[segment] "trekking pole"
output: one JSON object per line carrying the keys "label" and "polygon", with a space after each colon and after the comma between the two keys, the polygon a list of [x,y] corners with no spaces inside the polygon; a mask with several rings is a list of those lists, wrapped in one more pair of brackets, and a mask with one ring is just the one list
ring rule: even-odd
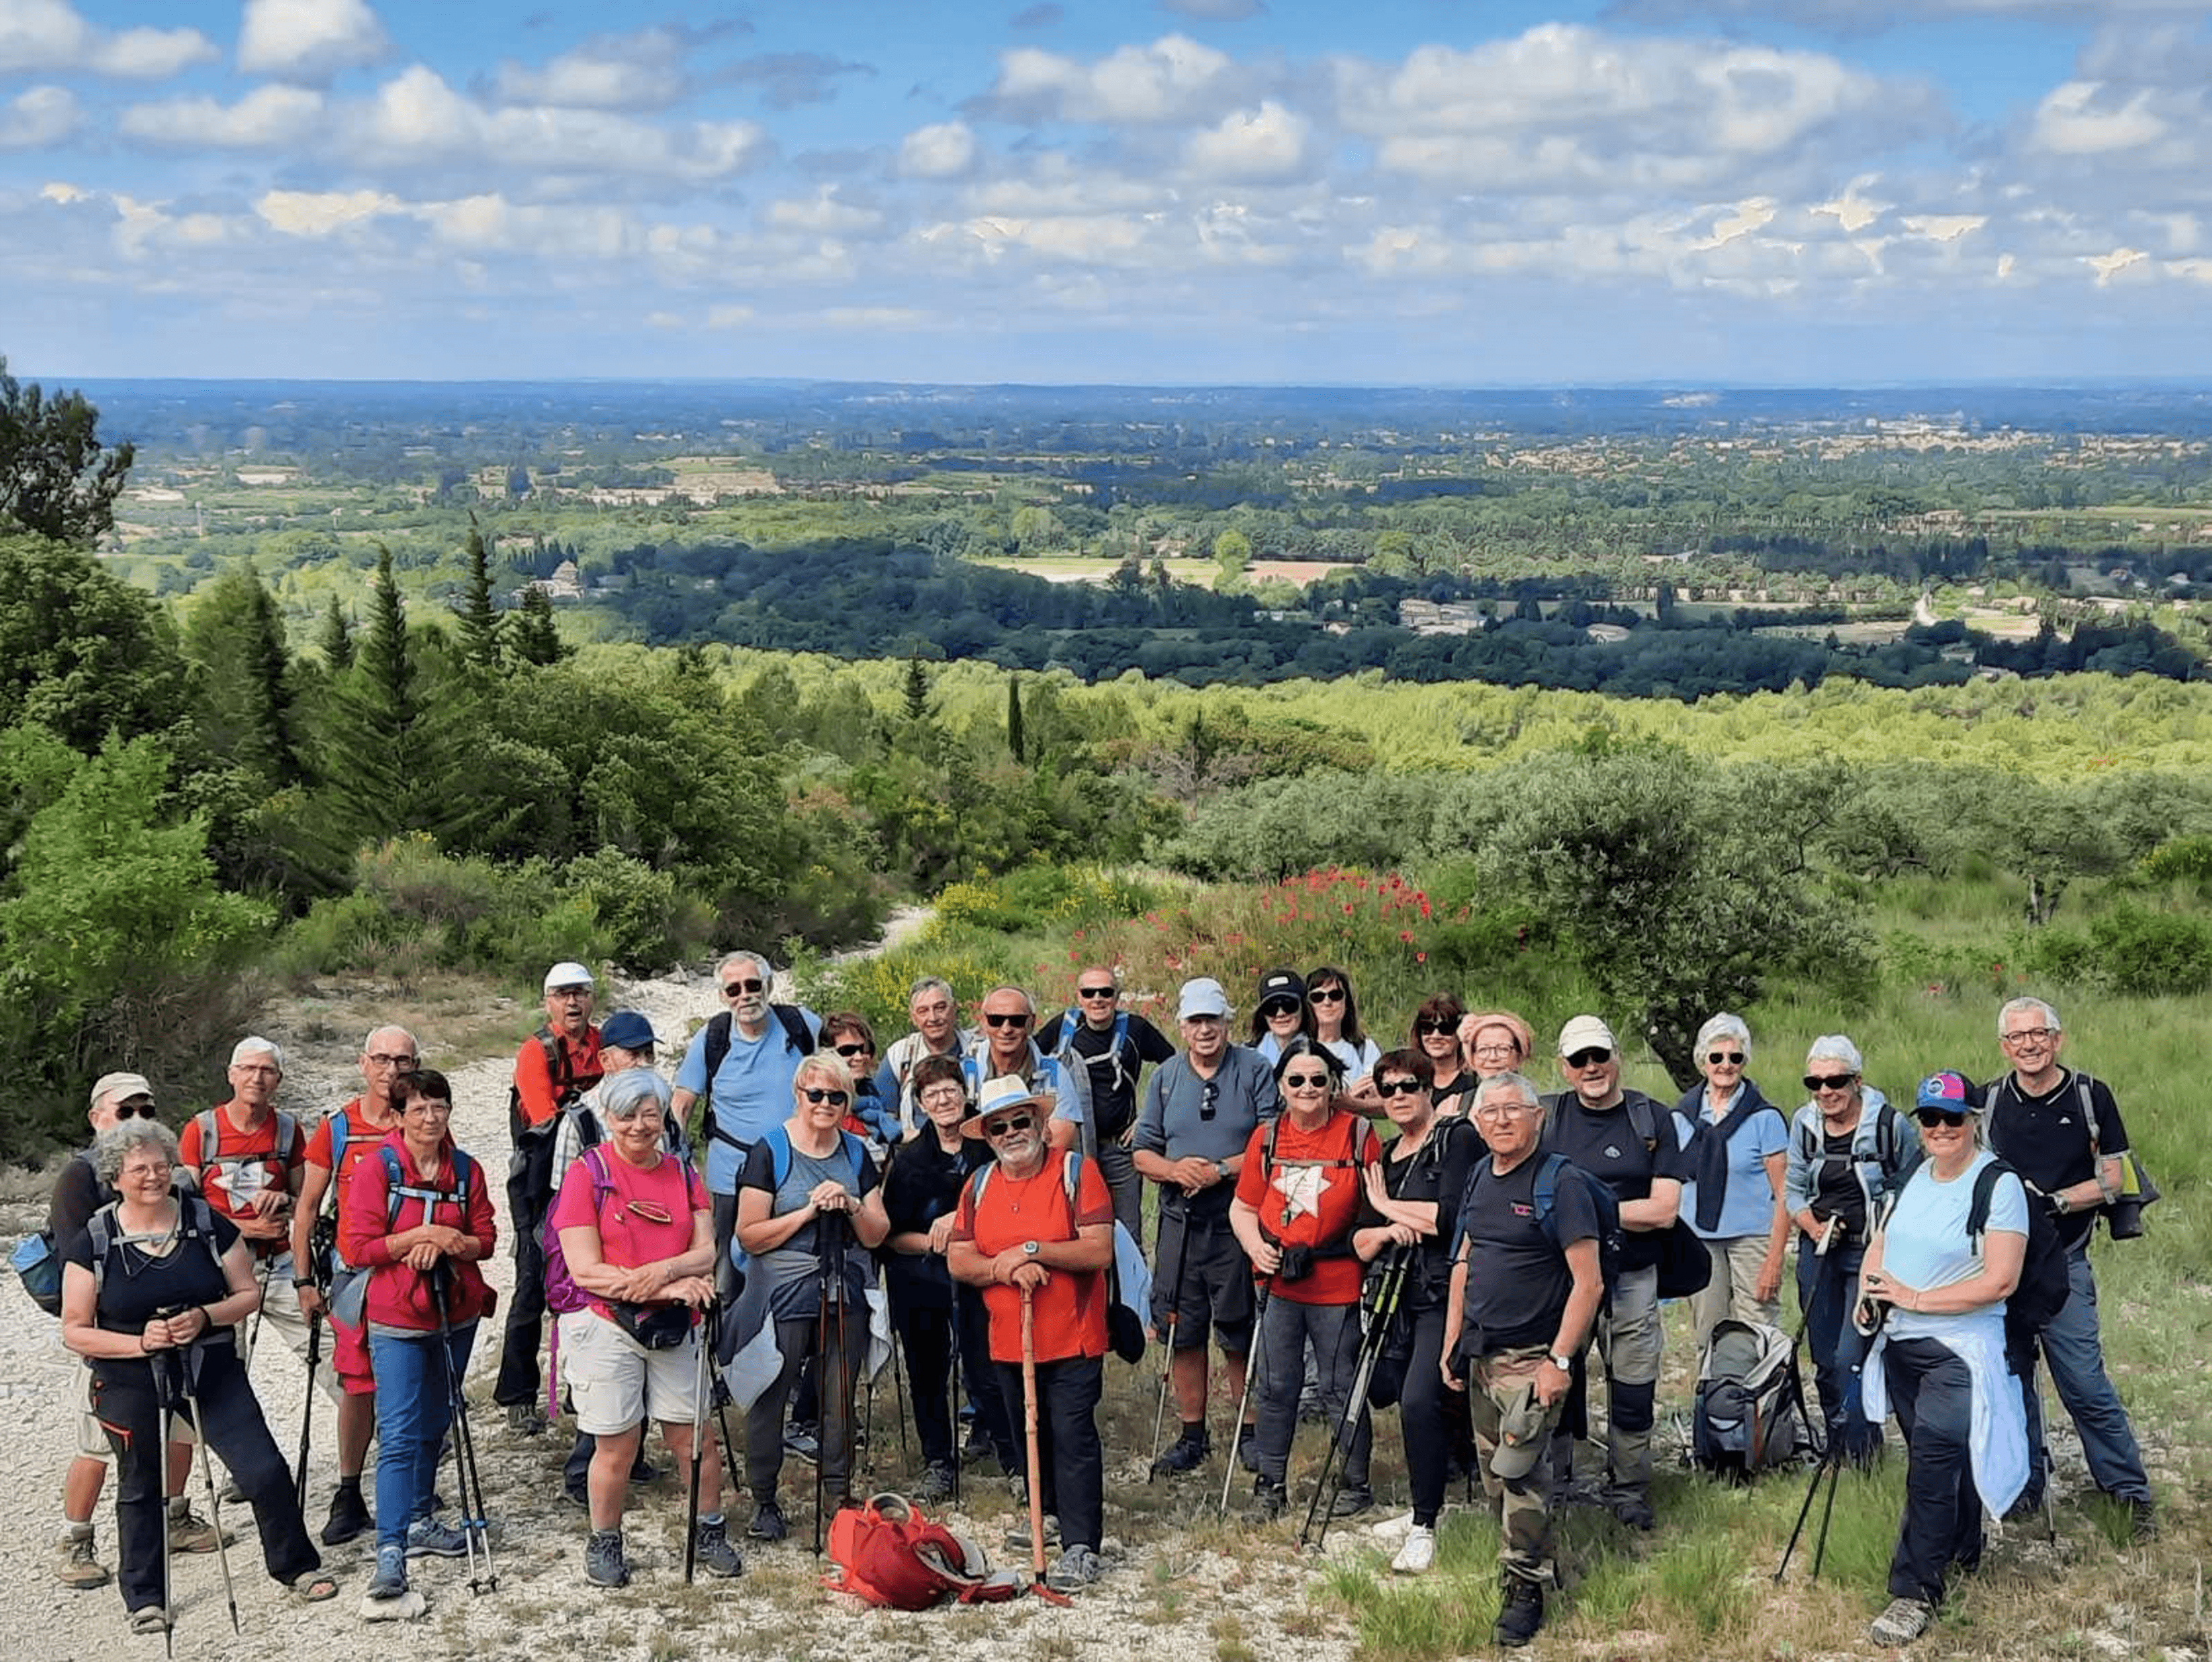
{"label": "trekking pole", "polygon": [[[440,1355],[447,1384],[459,1492],[463,1513],[462,1525],[470,1571],[469,1585],[472,1596],[498,1588],[483,1494],[460,1370],[453,1360],[447,1284],[450,1272],[443,1259],[430,1277],[434,1307],[438,1314]],[[483,1573],[477,1574],[477,1554],[481,1550]]]}
{"label": "trekking pole", "polygon": [[1816,1584],[1823,1562],[1843,1463],[1839,1459],[1828,1463],[1830,1477],[1827,1497],[1823,1508],[1823,1514],[1816,1540],[1811,1574],[1811,1580]]}
{"label": "trekking pole", "polygon": [[842,1303],[842,1274],[833,1275],[830,1265],[829,1215],[823,1214],[817,1218],[817,1309],[816,1319],[815,1377],[820,1422],[814,1468],[814,1556],[820,1557],[823,1550],[823,1504],[830,1408],[833,1405],[826,1389],[833,1303]]}
{"label": "trekking pole", "polygon": [[960,1502],[965,1458],[959,1440],[963,1325],[960,1303],[960,1288],[954,1287],[951,1313],[951,1330],[950,1387],[947,1409],[953,1437],[952,1481],[952,1502]]}
{"label": "trekking pole", "polygon": [[693,1580],[696,1551],[703,1446],[706,1431],[706,1404],[709,1388],[708,1351],[706,1331],[694,1335],[699,1349],[695,1375],[695,1402],[692,1417],[684,1579],[688,1586]]}
{"label": "trekking pole", "polygon": [[1176,1350],[1175,1341],[1178,1325],[1190,1222],[1186,1211],[1178,1239],[1175,1272],[1171,1279],[1171,1296],[1166,1317],[1162,1371],[1152,1435],[1152,1457],[1147,1482],[1158,1477],[1165,1409],[1170,1388]]}
{"label": "trekking pole", "polygon": [[276,1253],[260,1259],[258,1280],[258,1295],[252,1321],[246,1332],[241,1362],[242,1368],[249,1372],[257,1345]]}
{"label": "trekking pole", "polygon": [[710,1386],[723,1461],[729,1481],[728,1494],[732,1499],[742,1486],[727,1420],[729,1393],[720,1368],[723,1306],[718,1291],[708,1307],[708,1344],[715,1360],[711,1374]]}
{"label": "trekking pole", "polygon": [[1228,1453],[1218,1508],[1225,1517],[1231,1487],[1239,1465],[1237,1445],[1242,1437],[1246,1408],[1251,1402],[1255,1384],[1261,1374],[1266,1353],[1263,1325],[1272,1294],[1272,1277],[1262,1277],[1260,1281],[1253,1325],[1253,1341],[1243,1383],[1231,1419],[1231,1442]]}
{"label": "trekking pole", "polygon": [[160,1448],[154,1457],[158,1464],[155,1486],[159,1498],[162,1560],[161,1592],[165,1658],[173,1659],[175,1612],[173,1584],[173,1547],[166,1477],[168,1451],[173,1441],[175,1411],[167,1405],[166,1392],[160,1392],[158,1376],[153,1364],[149,1362],[149,1374],[156,1374],[156,1389],[163,1402],[158,1411]]}
{"label": "trekking pole", "polygon": [[1823,1477],[1827,1474],[1833,1458],[1825,1455],[1820,1463],[1814,1468],[1810,1483],[1784,1553],[1772,1578],[1777,1586],[1782,1582],[1819,1491]]}
{"label": "trekking pole", "polygon": [[1031,1542],[1033,1575],[1042,1580],[1045,1573],[1045,1558],[1036,1371],[1033,1329],[1034,1305],[1031,1288],[1021,1288],[1023,1374],[1027,1471],[1027,1497]]}
{"label": "trekking pole", "polygon": [[1366,1396],[1399,1303],[1415,1248],[1402,1246],[1394,1248],[1390,1260],[1382,1271],[1359,1350],[1350,1391],[1330,1441],[1298,1542],[1303,1550],[1319,1515],[1320,1529],[1311,1543],[1316,1551],[1321,1550],[1342,1484],[1358,1421],[1366,1409]]}
{"label": "trekking pole", "polygon": [[307,1374],[295,1483],[297,1503],[304,1513],[307,1501],[308,1464],[316,1375],[319,1362],[323,1313],[319,1308],[308,1317]]}
{"label": "trekking pole", "polygon": [[[191,1358],[188,1353],[175,1356],[179,1386],[195,1436],[199,1469],[207,1492],[220,1571],[234,1635],[242,1632],[222,1524],[219,1492],[212,1477],[212,1468],[196,1392],[193,1386]],[[173,1308],[170,1315],[182,1314],[185,1306]],[[162,1505],[167,1518],[167,1501]],[[166,1461],[166,1446],[161,1454]]]}

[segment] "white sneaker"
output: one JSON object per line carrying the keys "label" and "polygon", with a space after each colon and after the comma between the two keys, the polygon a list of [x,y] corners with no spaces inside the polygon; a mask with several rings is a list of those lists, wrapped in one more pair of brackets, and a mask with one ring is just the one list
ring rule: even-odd
{"label": "white sneaker", "polygon": [[1372,1525],[1370,1529],[1370,1534],[1379,1540],[1386,1542],[1404,1540],[1414,1528],[1414,1519],[1413,1512],[1409,1511]]}
{"label": "white sneaker", "polygon": [[1426,1526],[1413,1526],[1391,1564],[1392,1571],[1401,1574],[1415,1574],[1425,1573],[1432,1568],[1436,1554],[1436,1540],[1434,1530]]}

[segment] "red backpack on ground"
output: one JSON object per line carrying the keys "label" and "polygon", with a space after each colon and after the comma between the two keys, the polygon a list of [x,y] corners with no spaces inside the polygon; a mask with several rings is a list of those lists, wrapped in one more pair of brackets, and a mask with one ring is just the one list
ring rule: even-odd
{"label": "red backpack on ground", "polygon": [[1014,1571],[991,1572],[981,1548],[937,1524],[930,1523],[902,1496],[885,1493],[836,1513],[830,1524],[827,1549],[836,1570],[823,1578],[826,1588],[854,1595],[870,1604],[907,1610],[929,1610],[951,1598],[963,1603],[999,1602],[1016,1598],[1024,1588]]}

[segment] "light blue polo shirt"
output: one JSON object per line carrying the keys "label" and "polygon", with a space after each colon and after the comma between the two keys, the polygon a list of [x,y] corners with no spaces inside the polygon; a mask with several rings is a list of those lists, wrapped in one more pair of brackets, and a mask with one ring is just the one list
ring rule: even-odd
{"label": "light blue polo shirt", "polygon": [[[791,1046],[782,1022],[770,1011],[763,1034],[750,1040],[732,1021],[728,1050],[714,1077],[711,1095],[712,1125],[702,1139],[706,1153],[705,1177],[709,1192],[721,1195],[734,1195],[744,1156],[726,1137],[733,1137],[748,1146],[773,1127],[790,1119],[793,1108],[793,1086],[797,1070],[809,1052]],[[703,1028],[692,1039],[677,1074],[676,1087],[708,1095],[705,1071],[708,1031]],[[819,1019],[811,1010],[804,1011],[810,1030],[819,1032]],[[726,1137],[711,1136],[716,1127]]]}
{"label": "light blue polo shirt", "polygon": [[[1726,1191],[1717,1228],[1710,1232],[1697,1228],[1699,1236],[1714,1240],[1769,1234],[1777,1202],[1764,1166],[1767,1156],[1786,1152],[1789,1130],[1779,1109],[1753,1114],[1741,1125],[1729,1140]],[[1679,1215],[1695,1227],[1697,1184],[1692,1177],[1683,1181]],[[1696,1100],[1699,1113],[1705,1113],[1702,1087]]]}

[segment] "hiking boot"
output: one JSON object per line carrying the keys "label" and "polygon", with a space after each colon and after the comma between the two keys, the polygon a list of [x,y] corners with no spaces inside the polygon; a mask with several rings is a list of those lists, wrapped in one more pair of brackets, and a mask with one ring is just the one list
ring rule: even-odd
{"label": "hiking boot", "polygon": [[[1032,1547],[1032,1540],[1028,1523],[1025,1518],[1006,1531],[1005,1543],[1010,1550],[1026,1552]],[[1047,1513],[1042,1519],[1042,1540],[1048,1550],[1058,1547],[1060,1543],[1060,1531],[1059,1520],[1055,1515]]]}
{"label": "hiking boot", "polygon": [[964,1463],[974,1464],[998,1459],[1000,1452],[996,1445],[984,1431],[979,1428],[970,1428],[961,1456]]}
{"label": "hiking boot", "polygon": [[1285,1484],[1260,1477],[1255,1482],[1254,1491],[1254,1504],[1250,1515],[1253,1521],[1263,1524],[1272,1523],[1281,1518],[1288,1508],[1289,1498]]}
{"label": "hiking boot", "polygon": [[1051,1568],[1046,1578],[1046,1585],[1054,1592],[1070,1593],[1085,1590],[1097,1582],[1105,1572],[1105,1565],[1097,1553],[1090,1547],[1078,1544],[1066,1549]]}
{"label": "hiking boot", "polygon": [[585,1556],[585,1573],[587,1580],[595,1585],[611,1587],[627,1586],[631,1577],[623,1555],[622,1533],[618,1529],[604,1531],[592,1530],[588,1536]]}
{"label": "hiking boot", "polygon": [[319,1536],[321,1545],[334,1546],[348,1543],[372,1527],[373,1520],[357,1481],[351,1484],[341,1483],[332,1497],[326,1520]]}
{"label": "hiking boot", "polygon": [[1152,1470],[1157,1473],[1177,1475],[1197,1470],[1205,1464],[1210,1455],[1210,1440],[1203,1426],[1194,1431],[1187,1430],[1154,1463]]}
{"label": "hiking boot", "polygon": [[219,1535],[216,1526],[193,1512],[187,1500],[173,1499],[168,1502],[168,1540],[171,1551],[198,1554],[211,1553],[235,1543],[234,1532],[225,1531]]}
{"label": "hiking boot", "polygon": [[1246,1424],[1240,1427],[1237,1439],[1236,1457],[1238,1464],[1245,1470],[1256,1475],[1261,1470],[1255,1425]]}
{"label": "hiking boot", "polygon": [[952,1498],[957,1489],[957,1473],[949,1462],[939,1462],[931,1464],[911,1490],[911,1498],[917,1501],[931,1504],[942,1503]]}
{"label": "hiking boot", "polygon": [[1330,1514],[1333,1519],[1345,1519],[1361,1515],[1373,1509],[1375,1502],[1371,1486],[1364,1484],[1346,1485],[1340,1489],[1331,1506]]}
{"label": "hiking boot", "polygon": [[170,1620],[165,1607],[156,1604],[139,1607],[128,1614],[128,1625],[133,1634],[148,1635],[167,1633],[170,1627]]}
{"label": "hiking boot", "polygon": [[1935,1606],[1924,1599],[1896,1597],[1881,1616],[1869,1625],[1869,1636],[1874,1642],[1888,1648],[1906,1646],[1922,1635],[1934,1622]]}
{"label": "hiking boot", "polygon": [[366,1595],[369,1599],[386,1600],[403,1598],[408,1589],[404,1549],[398,1544],[380,1545],[377,1551],[375,1572],[366,1590]]}
{"label": "hiking boot", "polygon": [[820,1452],[818,1437],[807,1428],[794,1423],[787,1429],[783,1440],[783,1447],[787,1453],[811,1464],[818,1460]]}
{"label": "hiking boot", "polygon": [[744,1568],[742,1556],[728,1539],[726,1521],[718,1518],[711,1521],[702,1520],[698,1524],[695,1541],[695,1555],[697,1565],[715,1576],[726,1579],[739,1576]]}
{"label": "hiking boot", "polygon": [[62,1586],[78,1590],[88,1590],[105,1586],[111,1579],[111,1573],[96,1558],[94,1531],[90,1525],[70,1526],[56,1544],[52,1558],[55,1578]]}
{"label": "hiking boot", "polygon": [[463,1557],[469,1553],[468,1539],[464,1531],[446,1523],[434,1515],[416,1519],[409,1525],[404,1553],[410,1558],[428,1556]]}
{"label": "hiking boot", "polygon": [[1544,1598],[1541,1585],[1507,1571],[1502,1575],[1502,1606],[1494,1629],[1493,1641],[1503,1647],[1517,1647],[1528,1645],[1543,1624]]}
{"label": "hiking boot", "polygon": [[536,1437],[547,1430],[550,1422],[533,1401],[507,1404],[507,1426],[511,1433],[526,1437]]}
{"label": "hiking boot", "polygon": [[1626,1526],[1639,1532],[1650,1532],[1656,1527],[1656,1515],[1644,1491],[1632,1489],[1618,1491],[1610,1499],[1610,1508],[1614,1517]]}
{"label": "hiking boot", "polygon": [[221,1491],[219,1498],[222,1504],[231,1505],[244,1505],[247,1503],[248,1498],[235,1477],[232,1477],[228,1479]]}
{"label": "hiking boot", "polygon": [[1390,1566],[1394,1573],[1412,1574],[1425,1574],[1433,1567],[1436,1555],[1436,1537],[1433,1528],[1416,1525],[1411,1527]]}
{"label": "hiking boot", "polygon": [[2137,1545],[2147,1544],[2155,1540],[2159,1535],[2153,1501],[2147,1499],[2138,1499],[2130,1502],[2131,1543]]}
{"label": "hiking boot", "polygon": [[772,1498],[758,1503],[747,1531],[749,1538],[760,1542],[781,1542],[789,1534],[787,1522],[777,1501]]}

